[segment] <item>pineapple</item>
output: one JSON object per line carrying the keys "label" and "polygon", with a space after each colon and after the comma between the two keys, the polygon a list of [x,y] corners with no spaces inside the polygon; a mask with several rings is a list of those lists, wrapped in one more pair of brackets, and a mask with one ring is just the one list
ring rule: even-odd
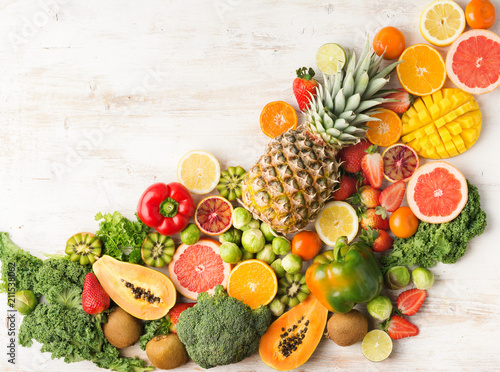
{"label": "pineapple", "polygon": [[324,76],[324,85],[319,85],[317,95],[312,98],[310,107],[306,112],[306,121],[297,130],[291,130],[273,139],[268,145],[266,152],[250,170],[242,181],[242,196],[240,202],[258,218],[280,233],[292,233],[303,229],[314,220],[333,192],[338,182],[338,172],[340,163],[336,160],[336,154],[343,145],[357,143],[366,131],[365,123],[376,119],[370,117],[380,103],[389,101],[381,97],[389,92],[380,90],[389,81],[389,75],[396,66],[397,62],[383,69],[379,68],[383,59],[370,52],[368,41],[357,63],[354,52],[348,52],[345,66],[335,75]]}

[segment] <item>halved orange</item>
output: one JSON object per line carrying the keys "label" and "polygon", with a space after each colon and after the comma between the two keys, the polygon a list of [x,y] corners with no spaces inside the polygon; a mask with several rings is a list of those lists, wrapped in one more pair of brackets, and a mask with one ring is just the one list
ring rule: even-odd
{"label": "halved orange", "polygon": [[403,61],[396,68],[398,78],[403,88],[410,93],[414,95],[421,96],[432,94],[441,89],[445,82],[447,77],[446,70],[446,65],[440,53],[434,48],[426,44],[416,44],[404,50],[398,61]]}
{"label": "halved orange", "polygon": [[274,138],[282,134],[288,130],[297,128],[297,115],[295,109],[288,103],[281,101],[275,101],[267,104],[263,109],[260,116],[260,126],[264,134],[271,138]]}
{"label": "halved orange", "polygon": [[229,295],[242,301],[253,309],[257,308],[261,305],[266,305],[270,303],[276,295],[278,288],[278,283],[276,275],[273,269],[267,264],[262,261],[255,259],[240,262],[231,272],[228,279],[227,287],[227,291]]}
{"label": "halved orange", "polygon": [[398,141],[402,134],[402,122],[399,116],[394,111],[386,109],[378,109],[379,112],[370,116],[381,120],[375,121],[371,121],[367,123],[368,128],[366,135],[369,141],[379,146],[384,147],[390,146]]}

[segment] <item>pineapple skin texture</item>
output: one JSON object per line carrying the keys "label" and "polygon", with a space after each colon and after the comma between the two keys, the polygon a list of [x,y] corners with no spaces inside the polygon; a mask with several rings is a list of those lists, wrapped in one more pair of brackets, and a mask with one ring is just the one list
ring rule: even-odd
{"label": "pineapple skin texture", "polygon": [[241,203],[259,219],[267,223],[278,232],[285,234],[297,232],[303,229],[314,220],[332,194],[338,182],[338,173],[340,162],[335,158],[339,148],[326,143],[319,137],[302,127],[296,130],[289,131],[273,139],[268,145],[266,151],[259,160],[250,170],[242,182],[242,192]]}

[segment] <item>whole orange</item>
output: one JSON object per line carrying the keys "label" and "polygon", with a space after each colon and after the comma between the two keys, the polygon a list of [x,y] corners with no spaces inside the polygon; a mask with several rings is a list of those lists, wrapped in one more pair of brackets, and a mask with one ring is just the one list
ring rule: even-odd
{"label": "whole orange", "polygon": [[496,11],[495,7],[490,0],[471,0],[467,5],[465,10],[465,14],[467,23],[471,28],[478,29],[487,29],[491,27],[495,22],[496,18]]}
{"label": "whole orange", "polygon": [[394,235],[400,238],[408,238],[413,235],[414,235],[417,230],[419,223],[418,219],[409,207],[405,206],[406,207],[401,207],[391,214],[389,221],[390,229]]}
{"label": "whole orange", "polygon": [[377,55],[381,55],[385,52],[383,59],[390,60],[398,58],[401,54],[405,48],[405,38],[403,33],[398,29],[394,27],[389,26],[381,29],[374,38],[373,43],[373,48]]}
{"label": "whole orange", "polygon": [[292,253],[299,255],[304,261],[311,260],[320,252],[322,246],[322,242],[317,233],[313,231],[301,231],[294,236],[292,240]]}

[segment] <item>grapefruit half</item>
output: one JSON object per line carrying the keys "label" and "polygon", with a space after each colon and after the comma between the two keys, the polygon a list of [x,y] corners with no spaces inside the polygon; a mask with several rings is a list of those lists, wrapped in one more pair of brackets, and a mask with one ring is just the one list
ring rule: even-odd
{"label": "grapefruit half", "polygon": [[455,85],[459,88],[467,92],[474,94],[481,94],[490,92],[497,88],[500,84],[500,37],[492,32],[484,30],[472,30],[464,33],[451,45],[446,58],[446,62],[447,74]]}
{"label": "grapefruit half", "polygon": [[440,161],[425,164],[416,171],[408,183],[407,194],[408,205],[416,216],[423,221],[431,223],[444,223],[453,220],[463,209],[468,199],[468,191],[466,179],[458,169],[446,162]]}
{"label": "grapefruit half", "polygon": [[220,243],[211,239],[205,238],[192,245],[181,244],[175,253],[169,265],[169,275],[178,292],[189,299],[196,300],[199,293],[206,292],[213,294],[216,286],[221,284],[225,288],[231,269],[231,265],[224,262],[219,255],[219,249]]}

